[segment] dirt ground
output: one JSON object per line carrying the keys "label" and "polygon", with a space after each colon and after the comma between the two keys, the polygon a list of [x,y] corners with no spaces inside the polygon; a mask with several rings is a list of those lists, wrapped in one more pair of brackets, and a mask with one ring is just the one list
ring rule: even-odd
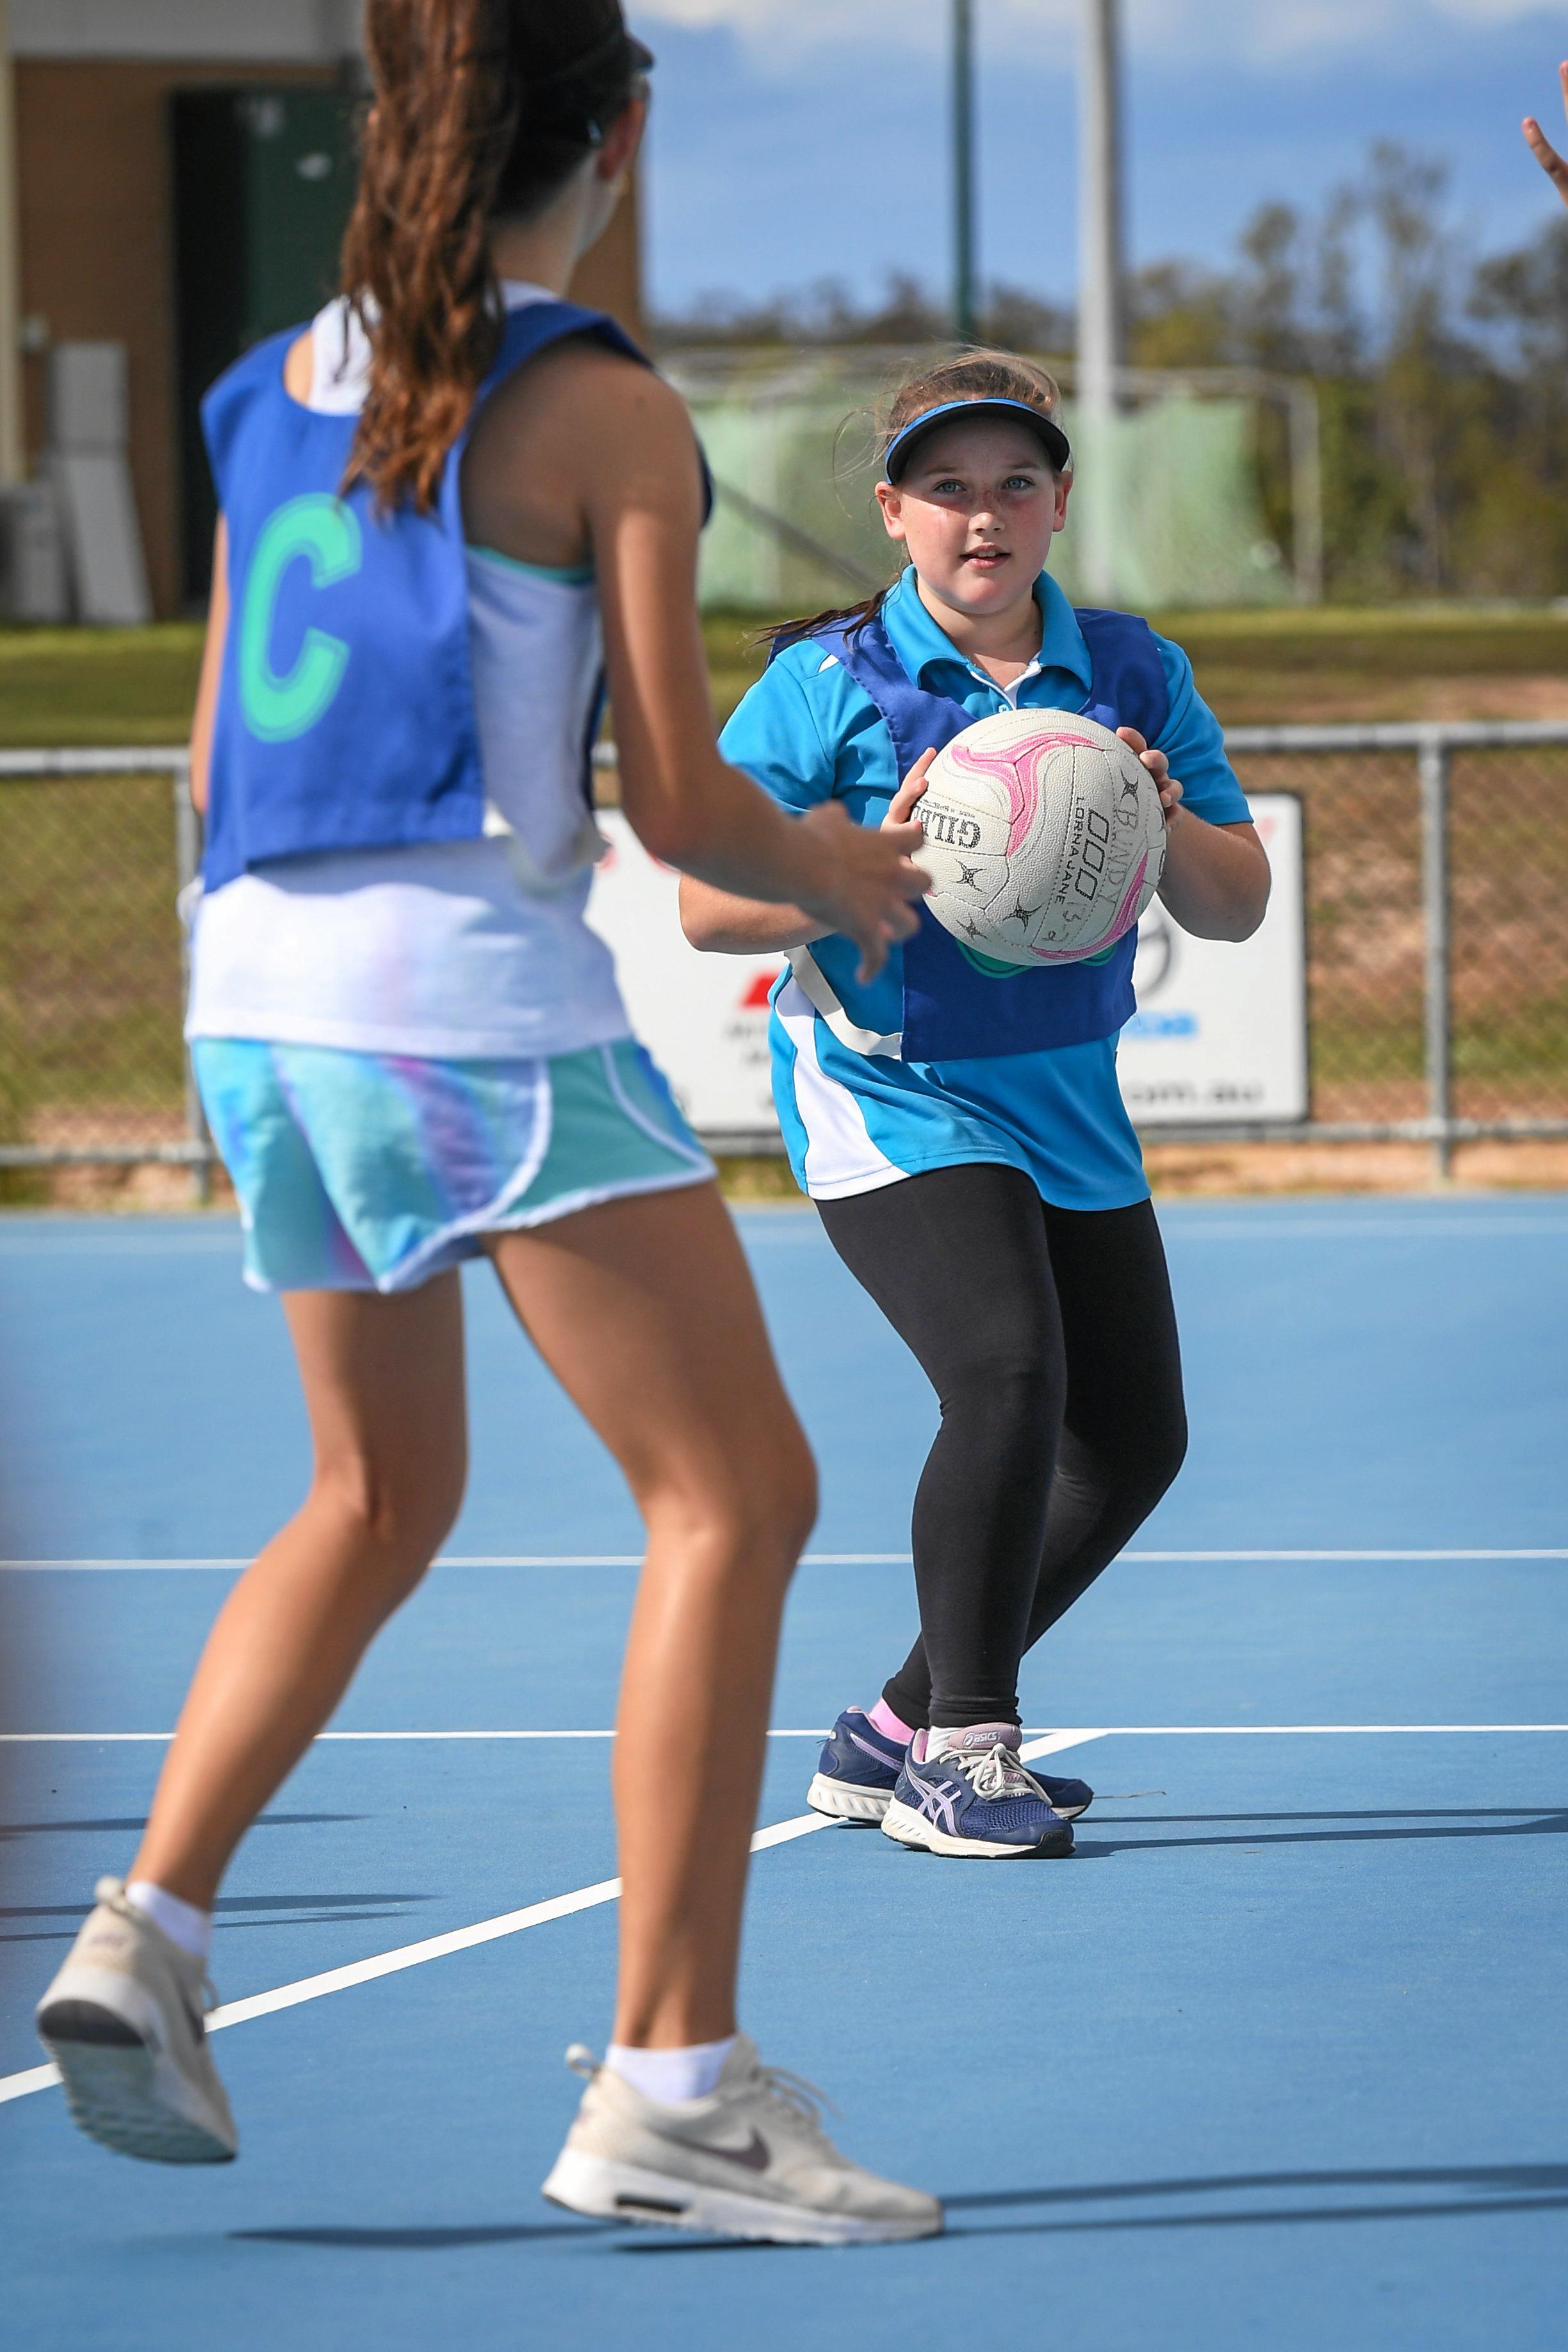
{"label": "dirt ground", "polygon": [[[1568,1188],[1568,1140],[1468,1143],[1456,1150],[1452,1172],[1446,1183],[1437,1176],[1430,1146],[1403,1143],[1347,1144],[1283,1141],[1260,1144],[1150,1144],[1144,1152],[1149,1179],[1156,1198],[1342,1193],[1408,1193],[1456,1190],[1552,1190]],[[736,1203],[798,1201],[799,1196],[783,1159],[731,1159],[720,1163],[726,1196]]]}
{"label": "dirt ground", "polygon": [[[1479,1141],[1458,1147],[1447,1182],[1438,1177],[1430,1148],[1422,1144],[1284,1141],[1261,1144],[1151,1144],[1144,1154],[1151,1185],[1156,1198],[1273,1196],[1501,1190],[1543,1192],[1568,1188],[1568,1141]],[[0,1175],[0,1206],[96,1213],[173,1213],[205,1205],[232,1214],[233,1192],[222,1169],[215,1172],[204,1197],[189,1170],[152,1165],[127,1170],[80,1168]],[[799,1204],[801,1198],[782,1156],[731,1157],[720,1161],[724,1196],[736,1206]]]}

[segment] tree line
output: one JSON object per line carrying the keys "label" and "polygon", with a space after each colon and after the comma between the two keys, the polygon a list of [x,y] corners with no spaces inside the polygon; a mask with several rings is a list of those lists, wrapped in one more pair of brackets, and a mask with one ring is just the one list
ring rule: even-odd
{"label": "tree line", "polygon": [[[1247,222],[1229,268],[1164,260],[1131,274],[1127,288],[1127,358],[1148,369],[1247,368],[1313,381],[1321,415],[1327,593],[1346,600],[1434,595],[1538,597],[1568,592],[1568,219],[1553,218],[1521,249],[1482,257],[1470,250],[1451,209],[1446,165],[1385,141],[1371,148],[1363,169],[1314,208],[1267,202]],[[659,323],[661,343],[916,346],[942,341],[950,330],[942,305],[912,277],[891,276],[879,300],[862,301],[834,279],[759,306],[712,299]],[[1076,333],[1072,310],[1025,289],[990,286],[978,329],[985,341],[1069,359]],[[1288,450],[1279,410],[1262,403],[1256,413],[1260,483],[1272,530],[1288,543],[1290,509]]]}

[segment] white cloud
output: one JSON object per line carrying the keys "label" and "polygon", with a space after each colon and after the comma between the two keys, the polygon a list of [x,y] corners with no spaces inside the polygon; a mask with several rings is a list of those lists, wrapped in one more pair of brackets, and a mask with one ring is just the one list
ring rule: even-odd
{"label": "white cloud", "polygon": [[[944,47],[949,37],[948,0],[629,0],[628,14],[634,21],[652,27],[661,21],[693,29],[731,29],[754,51],[781,56],[833,46],[874,47],[886,40],[904,52]],[[1077,0],[978,0],[979,34],[988,46],[999,38],[1013,49],[1022,41],[1037,43],[1046,28],[1057,41],[1070,35]]]}
{"label": "white cloud", "polygon": [[[1535,0],[1126,0],[1126,39],[1130,54],[1194,61],[1244,58],[1258,64],[1391,50],[1440,24],[1483,26],[1542,20],[1544,70],[1555,64],[1562,13]],[[632,0],[633,17],[652,26],[661,22],[694,29],[730,28],[753,51],[781,61],[829,46],[860,50],[890,41],[902,52],[939,50],[948,40],[948,0]],[[1077,35],[1078,0],[978,0],[979,37],[989,53],[1039,54],[1043,41],[1056,59],[1071,57]]]}

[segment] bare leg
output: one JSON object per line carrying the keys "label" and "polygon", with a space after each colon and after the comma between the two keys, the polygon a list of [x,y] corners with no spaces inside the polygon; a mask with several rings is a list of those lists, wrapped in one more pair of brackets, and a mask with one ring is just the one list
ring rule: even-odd
{"label": "bare leg", "polygon": [[233,1848],[333,1711],[374,1633],[420,1580],[458,1509],[466,1470],[466,1417],[459,1277],[451,1272],[406,1295],[298,1291],[284,1300],[304,1386],[315,1454],[313,1485],[300,1511],[268,1544],[229,1596],[209,1637],[180,1718],[132,1876],[149,1879],[191,1903],[209,1907]]}
{"label": "bare leg", "polygon": [[494,1237],[492,1254],[513,1306],[553,1371],[616,1456],[645,1518],[648,1547],[627,1646],[613,1764],[622,1874],[620,1982],[615,2039],[626,2044],[668,2048],[720,2039],[734,2030],[734,1990],[751,1833],[754,1828],[783,1600],[816,1507],[814,1465],[775,1366],[740,1244],[713,1187],[700,1186],[607,1204],[533,1231]]}

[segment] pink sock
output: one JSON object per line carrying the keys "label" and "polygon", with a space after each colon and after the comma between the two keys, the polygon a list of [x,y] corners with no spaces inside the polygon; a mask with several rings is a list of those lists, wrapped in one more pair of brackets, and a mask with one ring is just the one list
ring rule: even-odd
{"label": "pink sock", "polygon": [[874,1727],[887,1738],[900,1741],[907,1746],[914,1737],[914,1729],[900,1720],[883,1698],[879,1698],[868,1714],[868,1719]]}

